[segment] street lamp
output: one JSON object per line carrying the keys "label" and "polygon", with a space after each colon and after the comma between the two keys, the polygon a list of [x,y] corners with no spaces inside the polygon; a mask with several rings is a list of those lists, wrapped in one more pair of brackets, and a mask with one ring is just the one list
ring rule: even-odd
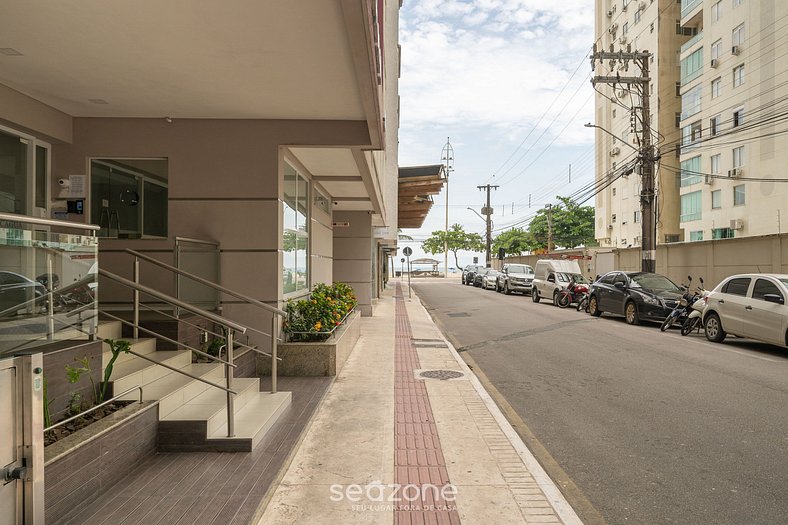
{"label": "street lamp", "polygon": [[481,219],[486,223],[486,219],[473,208],[469,207],[466,208],[471,211],[472,211]]}
{"label": "street lamp", "polygon": [[442,160],[445,164],[444,165],[446,181],[445,227],[444,254],[445,276],[448,277],[448,244],[449,222],[449,178],[450,172],[454,170],[453,165],[453,149],[450,143],[449,137],[447,137],[447,142],[442,151]]}
{"label": "street lamp", "polygon": [[599,129],[604,132],[616,139],[620,141],[629,147],[639,152],[639,148],[635,147],[630,144],[626,140],[622,139],[606,129],[600,126],[589,123],[585,123],[583,127],[590,128],[594,128]]}

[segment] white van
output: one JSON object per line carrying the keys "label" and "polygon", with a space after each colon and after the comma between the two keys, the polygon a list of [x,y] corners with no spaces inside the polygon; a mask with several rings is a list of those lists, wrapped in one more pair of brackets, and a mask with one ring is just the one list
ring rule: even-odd
{"label": "white van", "polygon": [[554,260],[541,260],[537,261],[535,272],[535,277],[533,282],[532,299],[535,302],[539,302],[541,298],[549,298],[556,302],[556,297],[559,291],[567,286],[572,278],[577,282],[586,282],[582,275],[579,264],[574,260],[565,260],[558,259]]}

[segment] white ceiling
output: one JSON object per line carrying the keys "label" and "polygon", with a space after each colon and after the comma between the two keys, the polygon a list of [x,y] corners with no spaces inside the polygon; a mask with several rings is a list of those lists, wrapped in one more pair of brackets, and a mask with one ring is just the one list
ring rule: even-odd
{"label": "white ceiling", "polygon": [[[0,10],[0,48],[14,48],[21,56],[0,55],[0,82],[76,117],[132,117],[333,119],[365,120],[339,0],[82,0],[69,2],[50,0],[3,0]],[[102,99],[108,104],[96,104],[89,99]]]}

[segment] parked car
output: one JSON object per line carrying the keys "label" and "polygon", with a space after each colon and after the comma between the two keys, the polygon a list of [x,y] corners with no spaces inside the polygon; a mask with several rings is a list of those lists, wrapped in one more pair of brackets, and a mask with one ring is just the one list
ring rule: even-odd
{"label": "parked car", "polygon": [[467,266],[463,269],[462,278],[462,284],[467,285],[472,285],[475,277],[475,273],[480,269],[484,267],[480,265],[472,264]]}
{"label": "parked car", "polygon": [[496,270],[492,269],[488,269],[485,273],[482,278],[482,289],[488,289],[495,290],[497,286],[497,283],[500,272]]}
{"label": "parked car", "polygon": [[703,314],[703,324],[706,337],[712,342],[722,342],[727,334],[731,334],[781,346],[788,347],[788,306],[785,302],[788,298],[788,274],[745,274],[732,276],[722,281],[707,297],[707,306]]}
{"label": "parked car", "polygon": [[488,272],[493,269],[482,267],[474,274],[473,286],[478,287],[482,287],[482,279]]}
{"label": "parked car", "polygon": [[586,282],[582,276],[579,264],[573,260],[553,260],[548,259],[537,261],[534,279],[532,285],[532,291],[531,295],[534,302],[539,302],[541,298],[551,298],[554,304],[557,304],[558,292],[562,289],[569,285],[572,276],[577,276],[574,282]]}
{"label": "parked car", "polygon": [[505,264],[498,276],[496,288],[496,291],[511,294],[512,292],[531,293],[533,282],[535,275],[532,266],[521,264]]}
{"label": "parked car", "polygon": [[21,309],[25,308],[38,309],[43,308],[44,300],[33,303],[32,300],[46,295],[48,290],[39,282],[35,281],[24,276],[10,271],[0,271],[0,311],[9,310],[17,306]]}
{"label": "parked car", "polygon": [[645,272],[630,272],[614,271],[606,274],[592,284],[589,294],[589,313],[594,316],[600,316],[602,311],[625,316],[627,323],[634,325],[642,321],[656,321],[661,323],[676,306],[680,300],[685,290],[663,275]]}

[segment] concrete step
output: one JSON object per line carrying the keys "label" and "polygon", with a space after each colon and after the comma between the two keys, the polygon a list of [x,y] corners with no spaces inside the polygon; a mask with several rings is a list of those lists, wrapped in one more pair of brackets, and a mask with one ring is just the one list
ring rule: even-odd
{"label": "concrete step", "polygon": [[[148,355],[156,351],[157,347],[155,338],[140,338],[138,339],[125,339],[131,342],[131,350],[139,354]],[[105,368],[111,358],[112,354],[109,344],[105,343],[102,344],[102,368]],[[130,361],[136,361],[141,359],[129,353],[121,353],[115,363],[115,365]]]}
{"label": "concrete step", "polygon": [[121,337],[122,329],[122,324],[120,321],[112,320],[106,320],[100,319],[98,323],[97,332],[97,336],[103,339],[109,338],[112,339],[117,339]]}
{"label": "concrete step", "polygon": [[235,450],[251,451],[258,445],[273,426],[286,412],[292,401],[292,394],[288,392],[278,392],[274,394],[267,392],[257,392],[247,401],[241,409],[236,411],[235,426],[235,437],[227,438],[227,425],[226,421],[207,436],[207,443],[215,443],[216,448],[220,448],[223,443],[228,449]]}
{"label": "concrete step", "polygon": [[181,369],[191,364],[191,352],[185,351],[155,351],[145,355],[156,362],[151,362],[141,358],[136,358],[132,360],[126,360],[115,364],[111,378],[114,392],[121,392],[136,385],[145,386],[168,374],[172,373],[172,370],[158,364],[159,363]]}

